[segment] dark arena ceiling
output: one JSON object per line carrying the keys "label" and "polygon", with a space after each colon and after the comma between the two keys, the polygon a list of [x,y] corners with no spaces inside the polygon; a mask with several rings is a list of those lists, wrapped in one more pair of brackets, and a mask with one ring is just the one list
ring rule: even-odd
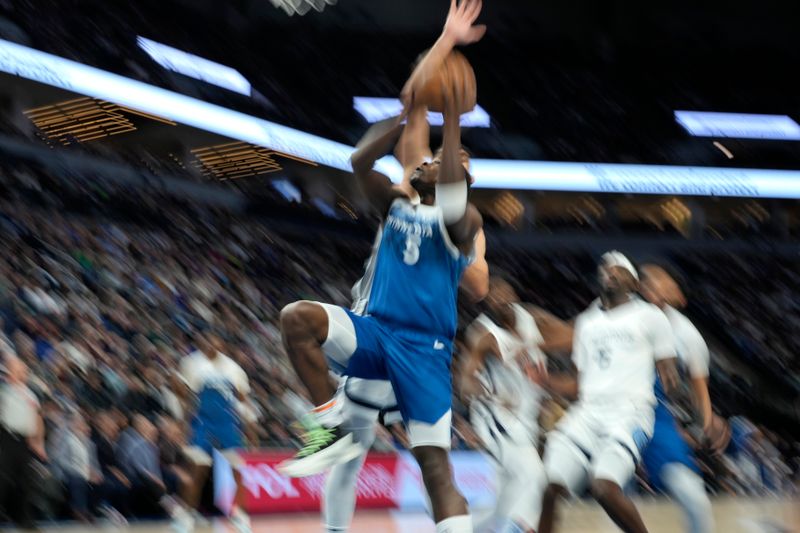
{"label": "dark arena ceiling", "polygon": [[[660,163],[725,166],[734,164],[707,139],[689,137],[674,121],[675,109],[786,114],[800,121],[800,94],[793,80],[798,59],[796,24],[800,10],[797,2],[756,1],[652,2],[577,0],[485,0],[481,21],[490,27],[485,40],[465,50],[477,73],[480,105],[492,116],[492,128],[465,131],[465,141],[478,156],[520,159]],[[319,12],[290,17],[267,0],[210,1],[205,0],[118,2],[65,0],[61,1],[26,0],[26,9],[8,10],[3,15],[28,34],[32,46],[58,54],[68,49],[73,59],[130,76],[131,63],[148,63],[134,43],[138,34],[236,68],[249,79],[261,96],[256,104],[249,98],[207,92],[205,98],[345,143],[354,143],[367,126],[351,107],[353,96],[394,96],[408,74],[410,62],[438,36],[448,5],[447,0],[341,0]],[[736,166],[799,168],[798,142],[729,141],[725,144],[735,155]]]}

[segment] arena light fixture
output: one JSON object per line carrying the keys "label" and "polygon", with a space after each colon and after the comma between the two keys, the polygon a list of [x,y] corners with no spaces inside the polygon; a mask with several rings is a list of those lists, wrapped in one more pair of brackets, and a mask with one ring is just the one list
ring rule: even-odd
{"label": "arena light fixture", "polygon": [[174,126],[175,122],[106,101],[88,97],[82,97],[22,111],[37,128],[41,135],[51,141],[67,145],[79,142],[86,142],[111,136],[131,132],[137,129],[127,115],[135,115]]}
{"label": "arena light fixture", "polygon": [[[257,145],[343,171],[352,171],[349,158],[355,149],[350,146],[124,77],[0,39],[0,71],[76,93],[103,100],[237,140]],[[703,167],[578,163],[472,159],[472,173],[476,178],[475,188],[640,194],[751,197],[800,199],[800,171]],[[376,162],[376,170],[384,173],[397,182],[402,179],[402,168],[395,158],[388,156]]]}
{"label": "arena light fixture", "polygon": [[[362,97],[358,96],[353,98],[354,104],[354,110],[358,112],[364,119],[371,123],[377,122],[398,115],[402,112],[403,106],[402,102],[396,98],[372,97]],[[460,122],[462,127],[479,127],[486,128],[490,127],[491,122],[491,118],[487,112],[480,105],[476,105],[475,109],[461,116]],[[443,117],[441,113],[433,112],[428,112],[428,121],[431,125],[440,126],[443,124]]]}
{"label": "arena light fixture", "polygon": [[144,51],[156,62],[163,67],[174,72],[248,96],[251,94],[251,85],[247,79],[235,69],[152,40],[138,35],[137,40],[138,46]]}
{"label": "arena light fixture", "polygon": [[213,177],[222,181],[262,175],[282,170],[281,164],[277,161],[275,157],[285,157],[316,166],[313,162],[292,157],[270,149],[244,142],[232,142],[201,148],[193,149],[192,153],[196,159],[194,164],[205,177]]}
{"label": "arena light fixture", "polygon": [[736,113],[706,112],[678,110],[674,114],[677,122],[689,133],[694,136],[751,139],[763,139],[793,141],[800,140],[800,125],[787,115],[750,114]]}

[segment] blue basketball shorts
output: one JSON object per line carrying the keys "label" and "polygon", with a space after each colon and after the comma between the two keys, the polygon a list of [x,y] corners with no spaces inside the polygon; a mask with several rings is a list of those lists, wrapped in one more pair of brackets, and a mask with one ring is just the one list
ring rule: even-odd
{"label": "blue basketball shorts", "polygon": [[407,427],[412,447],[423,446],[435,446],[449,449],[451,440],[450,426],[451,420],[452,385],[450,368],[452,348],[452,339],[401,328],[392,327],[371,316],[360,316],[344,308],[327,304],[319,304],[326,310],[329,324],[328,336],[322,347],[332,370],[348,377],[370,380],[389,380],[395,393],[398,408]]}
{"label": "blue basketball shorts", "polygon": [[657,491],[666,492],[661,475],[664,466],[675,463],[682,464],[699,473],[692,450],[679,433],[676,421],[671,413],[660,401],[656,409],[656,416],[653,436],[643,454],[643,463],[652,487]]}

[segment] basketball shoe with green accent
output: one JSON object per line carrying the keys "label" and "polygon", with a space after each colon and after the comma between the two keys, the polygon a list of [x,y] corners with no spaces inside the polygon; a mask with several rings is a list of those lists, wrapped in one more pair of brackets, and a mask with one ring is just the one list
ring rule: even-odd
{"label": "basketball shoe with green accent", "polygon": [[289,477],[306,477],[320,473],[338,464],[347,462],[357,457],[363,452],[363,448],[355,442],[352,433],[345,433],[340,426],[326,428],[315,421],[305,422],[306,432],[303,437],[304,445],[293,458],[278,465],[278,471]]}

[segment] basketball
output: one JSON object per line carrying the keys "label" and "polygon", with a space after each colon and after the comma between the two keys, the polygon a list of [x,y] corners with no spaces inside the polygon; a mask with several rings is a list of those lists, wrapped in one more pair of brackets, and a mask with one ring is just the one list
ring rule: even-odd
{"label": "basketball", "polygon": [[714,414],[712,418],[708,439],[708,447],[716,454],[720,454],[724,451],[731,439],[731,431],[727,420],[715,414]]}
{"label": "basketball", "polygon": [[417,101],[425,104],[431,111],[442,112],[444,108],[443,91],[447,84],[459,87],[462,100],[459,109],[462,114],[470,111],[476,106],[477,88],[475,73],[471,65],[464,55],[454,49],[445,59],[436,76],[430,78],[416,96]]}

